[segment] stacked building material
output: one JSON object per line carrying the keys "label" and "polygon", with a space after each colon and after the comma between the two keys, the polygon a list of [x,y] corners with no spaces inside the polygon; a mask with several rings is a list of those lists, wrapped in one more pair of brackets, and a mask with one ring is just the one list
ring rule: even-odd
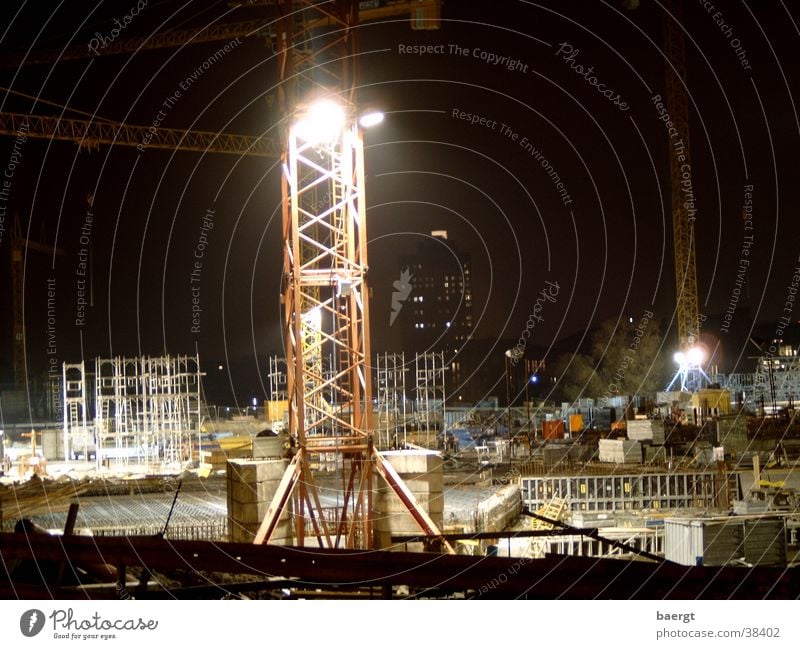
{"label": "stacked building material", "polygon": [[626,422],[627,430],[627,436],[629,440],[648,441],[655,445],[663,445],[665,441],[664,425],[662,420],[630,420]]}
{"label": "stacked building material", "polygon": [[786,544],[785,519],[777,517],[764,517],[762,518],[748,519],[744,520],[744,553],[745,561],[751,565],[778,566],[786,565]]}
{"label": "stacked building material", "polygon": [[667,457],[666,448],[663,446],[656,446],[647,444],[643,445],[644,455],[644,463],[650,465],[663,465],[667,463]]}
{"label": "stacked building material", "polygon": [[635,463],[642,463],[642,449],[640,441],[630,440],[613,440],[601,439],[599,442],[599,461],[603,462],[620,464]]}

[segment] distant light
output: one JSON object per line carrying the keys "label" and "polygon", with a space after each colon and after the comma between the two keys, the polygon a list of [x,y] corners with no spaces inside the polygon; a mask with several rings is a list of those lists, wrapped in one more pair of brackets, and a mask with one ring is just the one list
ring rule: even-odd
{"label": "distant light", "polygon": [[629,323],[633,323],[634,320],[633,317],[629,317]]}
{"label": "distant light", "polygon": [[345,118],[345,112],[343,107],[335,101],[329,99],[325,99],[316,102],[309,107],[294,126],[294,133],[301,139],[310,144],[318,144],[324,142],[331,142],[337,138],[343,129]]}
{"label": "distant light", "polygon": [[258,402],[256,397],[253,397],[252,400],[252,404],[254,408],[258,406],[257,405]]}
{"label": "distant light", "polygon": [[359,121],[360,125],[364,128],[369,128],[378,125],[384,121],[384,113],[379,111],[375,111],[364,114],[360,117]]}
{"label": "distant light", "polygon": [[530,382],[535,384],[536,383],[538,382],[538,377],[537,375],[533,375],[530,379]]}
{"label": "distant light", "polygon": [[223,365],[221,364],[218,365],[218,370],[222,371],[223,369]]}
{"label": "distant light", "polygon": [[682,366],[683,366],[686,360],[684,353],[679,351],[675,353],[673,357],[675,362]]}
{"label": "distant light", "polygon": [[700,347],[692,347],[687,353],[687,359],[689,363],[695,366],[700,366],[704,362],[705,358],[705,354],[704,350]]}
{"label": "distant light", "polygon": [[451,326],[451,322],[449,321],[446,322],[446,327],[450,328],[449,327]]}

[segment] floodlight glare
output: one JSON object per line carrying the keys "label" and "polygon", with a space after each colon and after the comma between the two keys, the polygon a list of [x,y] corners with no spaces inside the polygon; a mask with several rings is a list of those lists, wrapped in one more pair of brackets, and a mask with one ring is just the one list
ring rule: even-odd
{"label": "floodlight glare", "polygon": [[377,125],[383,122],[384,118],[384,113],[379,111],[374,111],[365,114],[360,117],[359,121],[360,125],[364,128],[369,128]]}
{"label": "floodlight glare", "polygon": [[704,362],[705,356],[703,349],[700,347],[693,347],[687,351],[687,359],[690,364],[694,366],[699,366]]}
{"label": "floodlight glare", "polygon": [[686,357],[684,353],[679,351],[675,353],[673,357],[675,362],[682,366],[684,365],[686,361]]}
{"label": "floodlight glare", "polygon": [[330,99],[324,99],[312,104],[295,124],[294,129],[297,136],[309,144],[318,144],[324,142],[330,142],[336,139],[342,131],[345,120],[345,111],[341,105]]}
{"label": "floodlight glare", "polygon": [[316,307],[303,314],[302,319],[305,324],[309,327],[319,332],[321,329],[322,312],[320,307]]}

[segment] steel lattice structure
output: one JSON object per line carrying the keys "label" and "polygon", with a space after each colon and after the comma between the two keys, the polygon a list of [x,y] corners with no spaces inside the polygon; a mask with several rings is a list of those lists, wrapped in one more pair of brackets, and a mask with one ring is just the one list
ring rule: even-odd
{"label": "steel lattice structure", "polygon": [[14,135],[22,130],[28,137],[52,140],[70,141],[91,149],[103,144],[169,150],[193,151],[203,153],[220,153],[249,156],[279,158],[281,148],[272,138],[207,131],[200,131],[124,124],[105,120],[87,120],[13,113],[0,113],[0,135]]}
{"label": "steel lattice structure", "polygon": [[[290,498],[294,497],[295,543],[304,546],[307,526],[321,547],[372,547],[372,498],[375,473],[384,478],[426,534],[439,535],[439,530],[393,469],[374,448],[368,305],[366,214],[364,194],[363,138],[351,114],[335,140],[328,142],[307,139],[292,128],[283,176],[284,279],[283,301],[287,367],[287,391],[289,403],[289,434],[296,439],[298,450],[287,469],[254,541],[258,544],[269,541]],[[312,471],[331,453],[339,456],[345,488],[342,504],[333,517],[324,513]],[[330,369],[322,362],[327,356],[333,360]],[[328,200],[316,199],[323,191]]]}
{"label": "steel lattice structure", "polygon": [[[281,79],[279,101],[289,126],[283,158],[282,203],[284,285],[282,295],[287,368],[287,393],[289,405],[289,431],[298,448],[269,506],[254,543],[269,542],[292,497],[296,545],[304,546],[307,534],[316,538],[319,547],[373,547],[372,502],[375,474],[381,476],[400,499],[425,534],[440,536],[440,531],[388,462],[374,449],[369,333],[369,305],[363,141],[357,123],[354,99],[356,46],[353,26],[359,22],[358,2],[342,0],[330,7],[304,0],[277,0],[280,15],[276,29],[283,39],[278,44],[278,62]],[[333,514],[323,510],[312,470],[332,464],[342,469],[343,501]],[[337,129],[328,124],[323,135],[301,127],[323,94],[343,111]],[[331,28],[323,35],[315,31],[321,19]]]}
{"label": "steel lattice structure", "polygon": [[[685,359],[668,389],[679,380],[681,391],[693,391],[701,387],[705,374],[699,364],[689,360],[691,352],[700,339],[700,323],[696,266],[696,253],[694,203],[690,212],[687,196],[692,195],[690,142],[684,37],[682,0],[667,0],[666,5],[669,14],[664,17],[665,52],[667,57],[666,88],[667,106],[678,136],[669,140],[669,151],[671,186],[671,201],[673,224],[674,266],[676,289],[676,314],[680,352]],[[685,192],[687,180],[689,193]]]}

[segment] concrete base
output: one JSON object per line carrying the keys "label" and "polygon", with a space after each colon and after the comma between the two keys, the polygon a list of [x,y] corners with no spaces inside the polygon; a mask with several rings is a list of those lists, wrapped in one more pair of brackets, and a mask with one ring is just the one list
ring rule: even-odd
{"label": "concrete base", "polygon": [[[441,530],[443,523],[444,502],[443,497],[443,467],[441,454],[431,451],[415,451],[393,451],[382,453],[398,474],[421,507]],[[394,547],[391,542],[391,535],[413,535],[420,534],[422,530],[405,505],[388,485],[382,483],[377,490],[373,506],[373,541],[376,548],[415,551],[422,551],[424,545],[417,543]]]}
{"label": "concrete base", "polygon": [[[252,542],[266,514],[272,499],[288,465],[287,459],[261,460],[246,459],[227,461],[227,497],[229,537],[232,542]],[[279,545],[291,545],[293,538],[293,517],[288,507],[282,516],[270,542]]]}

